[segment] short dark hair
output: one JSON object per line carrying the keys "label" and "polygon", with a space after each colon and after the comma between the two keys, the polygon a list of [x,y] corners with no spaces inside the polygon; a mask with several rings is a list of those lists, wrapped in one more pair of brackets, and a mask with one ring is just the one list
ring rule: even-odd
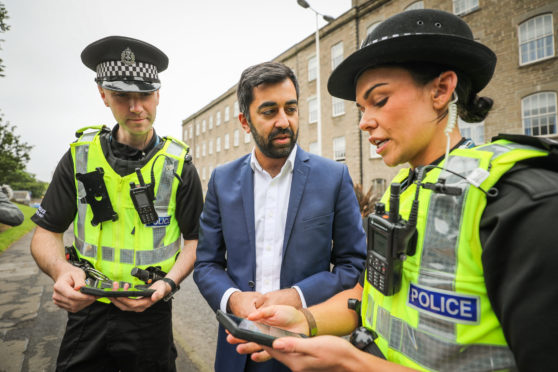
{"label": "short dark hair", "polygon": [[237,89],[237,94],[239,109],[248,120],[250,120],[249,107],[253,100],[253,88],[265,83],[278,83],[283,81],[288,78],[290,79],[295,87],[297,99],[299,98],[299,86],[294,72],[287,66],[278,62],[265,62],[247,68],[242,72]]}

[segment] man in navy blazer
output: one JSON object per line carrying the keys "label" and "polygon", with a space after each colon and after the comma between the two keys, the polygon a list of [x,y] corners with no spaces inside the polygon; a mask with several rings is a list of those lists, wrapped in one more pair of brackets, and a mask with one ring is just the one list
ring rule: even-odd
{"label": "man in navy blazer", "polygon": [[[298,83],[291,69],[280,63],[268,62],[247,68],[242,74],[237,90],[240,112],[239,119],[245,131],[253,135],[256,145],[252,153],[216,168],[210,178],[201,220],[194,277],[200,291],[214,311],[220,309],[244,317],[259,307],[275,304],[287,304],[300,308],[320,303],[341,291],[354,286],[364,266],[366,243],[360,212],[347,166],[306,152],[296,145],[298,134]],[[227,343],[224,329],[219,327],[215,371],[289,371],[285,366],[274,360],[263,363],[255,363],[245,356],[236,353],[235,346]]]}

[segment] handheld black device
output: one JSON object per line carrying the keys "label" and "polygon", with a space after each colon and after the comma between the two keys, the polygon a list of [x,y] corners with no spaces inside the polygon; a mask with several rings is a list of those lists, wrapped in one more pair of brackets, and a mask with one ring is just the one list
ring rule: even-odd
{"label": "handheld black device", "polygon": [[418,210],[418,198],[414,199],[409,221],[403,220],[399,214],[399,198],[401,190],[401,184],[393,183],[390,190],[390,207],[389,216],[385,211],[385,204],[376,202],[375,213],[369,215],[367,226],[367,239],[368,243],[367,256],[367,279],[370,284],[384,295],[389,296],[398,292],[401,284],[402,265],[407,256],[414,255],[416,248],[416,222]]}
{"label": "handheld black device", "polygon": [[139,185],[137,185],[133,182],[130,182],[130,195],[136,210],[140,217],[141,222],[144,224],[150,224],[155,222],[158,220],[158,216],[154,206],[153,201],[155,199],[153,191],[153,184],[145,184],[143,177],[139,168],[137,167],[135,171],[138,177]]}
{"label": "handheld black device", "polygon": [[247,319],[238,317],[234,315],[226,313],[218,309],[216,313],[216,317],[220,324],[230,332],[234,337],[248,341],[271,347],[274,340],[280,337],[307,337],[306,335],[292,332],[260,323],[251,321]]}

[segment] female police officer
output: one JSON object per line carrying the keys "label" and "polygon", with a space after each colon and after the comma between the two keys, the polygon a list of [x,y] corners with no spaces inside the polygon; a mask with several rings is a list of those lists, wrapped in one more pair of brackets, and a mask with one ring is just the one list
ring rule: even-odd
{"label": "female police officer", "polygon": [[[558,207],[557,142],[521,136],[510,136],[476,148],[460,135],[456,123],[456,110],[464,120],[482,121],[493,103],[490,99],[476,97],[492,77],[496,62],[494,52],[475,41],[469,27],[458,17],[441,11],[425,9],[401,13],[386,20],[367,37],[361,49],[349,56],[331,75],[327,88],[333,96],[355,101],[362,114],[360,128],[369,133],[369,139],[389,167],[408,162],[411,168],[400,171],[382,201],[386,206],[378,208],[368,224],[369,249],[366,271],[358,285],[303,313],[287,307],[269,307],[251,314],[249,318],[308,334],[348,334],[361,322],[387,360],[360,351],[342,339],[328,336],[311,339],[284,338],[274,341],[273,348],[251,355],[254,360],[266,359],[268,353],[294,370],[334,369],[339,370],[389,370],[410,368],[422,370],[545,370],[556,357],[558,326],[554,316],[558,295],[553,285],[553,265],[558,259],[552,229],[556,224],[553,215]],[[350,297],[362,299],[360,317],[346,307]],[[254,352],[260,347],[249,343],[238,346],[238,352]],[[229,342],[239,342],[229,335]]]}

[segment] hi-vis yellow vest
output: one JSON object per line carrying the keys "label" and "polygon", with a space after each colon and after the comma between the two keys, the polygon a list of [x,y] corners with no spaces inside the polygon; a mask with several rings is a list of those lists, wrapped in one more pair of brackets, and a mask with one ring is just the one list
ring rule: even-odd
{"label": "hi-vis yellow vest", "polygon": [[[416,254],[404,260],[401,290],[393,296],[384,296],[365,280],[362,302],[362,321],[364,326],[378,333],[377,344],[386,358],[396,363],[420,370],[469,371],[515,369],[515,364],[513,356],[507,345],[500,323],[494,313],[487,296],[481,259],[482,251],[479,235],[479,223],[487,201],[483,192],[458,176],[445,172],[446,184],[460,187],[463,191],[460,196],[437,194],[424,188],[420,190],[417,228],[418,234]],[[517,162],[524,159],[549,155],[545,150],[504,140],[498,141],[471,149],[456,149],[450,153],[447,168],[466,177],[473,177],[477,168],[488,170],[489,174],[479,187],[487,191]],[[416,184],[412,184],[400,196],[400,215],[408,221],[412,201],[415,196]],[[441,169],[431,169],[422,182],[437,182]],[[392,182],[400,182],[407,178],[409,169],[402,169]],[[382,200],[389,210],[389,189]]]}
{"label": "hi-vis yellow vest", "polygon": [[[157,222],[149,226],[142,224],[139,216],[135,209],[130,196],[130,181],[139,184],[138,178],[135,172],[123,177],[117,174],[108,163],[102,151],[100,140],[100,130],[85,133],[81,130],[82,134],[78,141],[71,144],[71,151],[74,164],[74,173],[88,173],[101,166],[104,171],[103,178],[114,210],[118,215],[118,220],[102,222],[95,226],[91,223],[93,213],[89,204],[79,202],[85,195],[84,185],[76,179],[75,184],[77,192],[77,212],[74,222],[74,246],[79,257],[88,260],[93,266],[111,279],[122,283],[126,282],[134,286],[144,283],[130,274],[133,267],[146,268],[150,266],[160,266],[163,271],[168,272],[172,267],[181,248],[179,226],[175,216],[175,198],[179,182],[173,174],[181,175],[188,146],[178,140],[164,137],[164,146],[140,169],[145,183],[155,183],[154,193],[156,198],[154,204],[159,218]],[[154,180],[150,179],[152,167]],[[102,127],[92,127],[98,130]]]}

